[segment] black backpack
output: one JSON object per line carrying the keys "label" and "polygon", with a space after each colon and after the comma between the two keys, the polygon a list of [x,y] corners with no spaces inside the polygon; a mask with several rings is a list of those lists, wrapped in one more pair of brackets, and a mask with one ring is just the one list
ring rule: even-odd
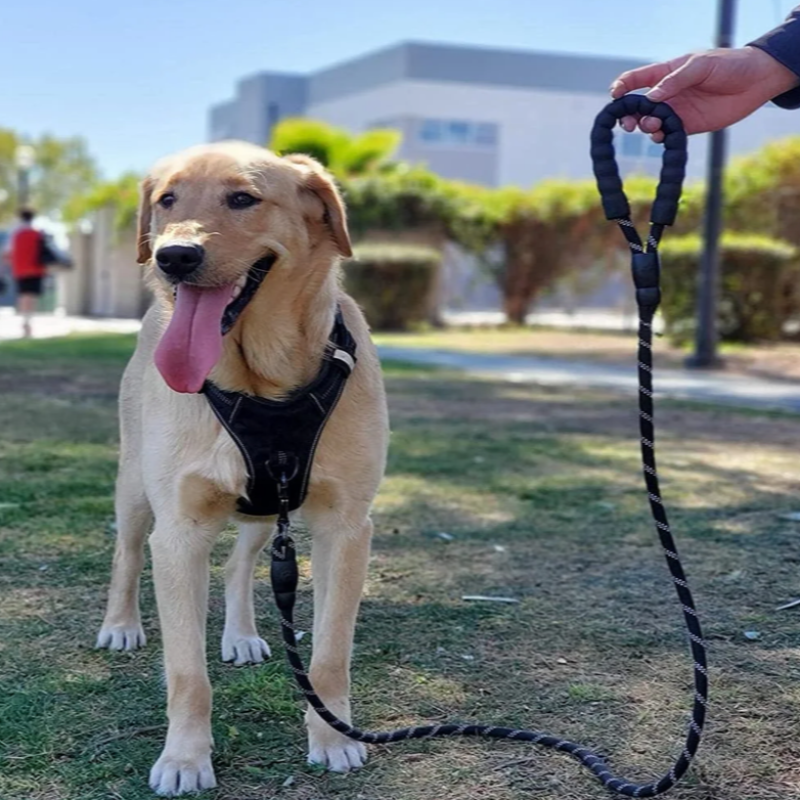
{"label": "black backpack", "polygon": [[47,234],[41,233],[39,248],[39,263],[45,266],[56,265],[68,268],[72,266],[72,260],[65,254],[59,252],[52,242]]}

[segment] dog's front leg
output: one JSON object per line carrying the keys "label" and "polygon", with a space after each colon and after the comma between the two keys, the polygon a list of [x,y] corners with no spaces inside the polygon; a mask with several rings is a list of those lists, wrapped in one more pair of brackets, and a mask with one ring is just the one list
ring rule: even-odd
{"label": "dog's front leg", "polygon": [[152,554],[154,580],[164,649],[168,696],[168,731],[163,752],[151,770],[150,785],[160,795],[176,795],[213,787],[216,783],[211,760],[211,689],[206,666],[206,622],[207,616],[210,550],[223,523],[202,526],[189,519],[157,519],[155,529],[149,540]]}
{"label": "dog's front leg", "polygon": [[[332,512],[315,513],[305,513],[312,535],[312,568],[314,596],[313,654],[309,674],[312,684],[328,708],[343,720],[350,722],[349,675],[354,629],[367,569],[372,531],[372,521],[362,513],[357,516]],[[309,739],[309,763],[321,764],[334,771],[345,772],[362,766],[366,760],[366,750],[363,744],[346,738],[328,726],[310,707],[306,715]]]}

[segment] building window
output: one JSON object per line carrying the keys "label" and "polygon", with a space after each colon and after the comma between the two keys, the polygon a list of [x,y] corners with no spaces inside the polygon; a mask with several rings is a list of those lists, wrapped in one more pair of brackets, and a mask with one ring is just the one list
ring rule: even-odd
{"label": "building window", "polygon": [[462,121],[450,121],[448,124],[448,139],[455,143],[464,145],[470,143],[471,135],[471,127],[469,123]]}
{"label": "building window", "polygon": [[497,126],[492,123],[481,123],[462,120],[423,119],[420,124],[417,136],[420,141],[427,145],[443,145],[461,147],[473,147],[484,148],[497,146]]}
{"label": "building window", "polygon": [[427,119],[422,122],[419,133],[419,138],[424,142],[440,142],[443,138],[442,124],[439,120]]}

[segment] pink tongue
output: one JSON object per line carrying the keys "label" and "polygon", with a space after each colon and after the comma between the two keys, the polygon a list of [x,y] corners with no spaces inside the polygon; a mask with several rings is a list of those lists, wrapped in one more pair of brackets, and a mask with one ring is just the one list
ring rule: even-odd
{"label": "pink tongue", "polygon": [[220,357],[222,349],[221,322],[225,307],[231,299],[232,286],[228,285],[217,288],[204,288],[180,283],[178,287],[173,316],[155,352],[155,364],[166,382],[174,391],[184,393],[196,393],[201,389],[206,378]]}

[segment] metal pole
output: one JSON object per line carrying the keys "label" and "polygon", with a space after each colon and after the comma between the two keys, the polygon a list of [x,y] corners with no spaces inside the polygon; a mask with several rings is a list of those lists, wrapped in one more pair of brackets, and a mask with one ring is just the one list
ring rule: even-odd
{"label": "metal pole", "polygon": [[[698,284],[697,311],[697,325],[694,355],[687,359],[686,366],[697,368],[712,368],[720,366],[721,362],[717,354],[718,339],[716,321],[717,302],[719,287],[719,241],[722,225],[723,179],[727,147],[727,133],[725,129],[711,133],[707,179],[707,192],[703,234],[704,248]],[[735,7],[735,0],[720,0],[716,46],[724,48],[732,47]]]}

